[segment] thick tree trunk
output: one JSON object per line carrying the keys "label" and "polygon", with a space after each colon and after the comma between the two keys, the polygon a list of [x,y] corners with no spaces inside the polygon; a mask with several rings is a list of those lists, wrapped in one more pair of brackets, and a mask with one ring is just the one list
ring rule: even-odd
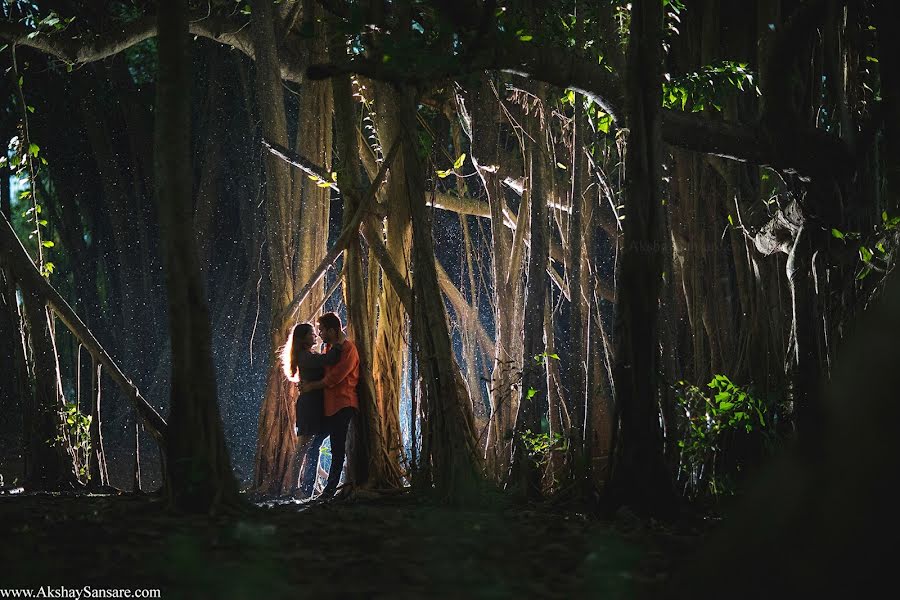
{"label": "thick tree trunk", "polygon": [[[399,464],[392,452],[392,444],[386,436],[384,423],[376,399],[375,385],[372,368],[373,346],[372,324],[369,319],[367,291],[363,275],[362,251],[357,234],[351,240],[344,254],[344,291],[352,338],[356,342],[360,357],[360,378],[358,388],[360,411],[356,429],[358,435],[350,441],[354,445],[354,452],[348,454],[352,468],[350,474],[358,485],[365,484],[375,487],[395,487],[400,485]],[[338,170],[338,180],[342,189],[356,193],[344,194],[345,202],[343,216],[345,230],[353,224],[360,200],[368,202],[373,198],[364,199],[360,191],[359,137],[357,131],[350,76],[337,76],[333,80],[338,155],[342,158]],[[339,49],[332,49],[332,56],[339,56]]]}
{"label": "thick tree trunk", "polygon": [[658,515],[672,511],[675,505],[674,489],[665,466],[659,424],[658,400],[659,388],[657,365],[658,347],[657,326],[658,304],[661,275],[661,236],[663,229],[661,187],[661,139],[659,112],[662,59],[661,52],[662,4],[654,2],[632,4],[631,26],[628,55],[627,112],[629,132],[625,159],[626,181],[626,216],[621,264],[621,278],[617,293],[615,376],[619,431],[610,487],[611,503],[629,505],[641,512]]}
{"label": "thick tree trunk", "polygon": [[[406,328],[406,315],[398,293],[388,279],[384,278],[381,295],[378,301],[379,310],[373,366],[377,404],[384,429],[385,440],[390,458],[399,465],[401,457],[400,402],[402,383],[403,357],[405,353],[404,332]],[[410,193],[406,182],[407,176],[404,158],[401,154],[395,159],[391,169],[391,175],[385,185],[386,221],[386,251],[398,271],[397,275],[406,282],[410,280],[409,266],[411,251]],[[390,85],[375,83],[375,120],[380,142],[384,148],[392,147],[401,136],[400,119],[397,113],[399,101],[397,92]],[[370,261],[370,280],[373,275]],[[378,226],[378,236],[382,228]]]}
{"label": "thick tree trunk", "polygon": [[438,494],[451,501],[463,500],[475,491],[480,478],[471,401],[467,394],[453,353],[443,300],[440,293],[434,259],[434,244],[426,209],[424,172],[417,153],[416,120],[417,108],[413,90],[402,87],[400,95],[401,130],[403,138],[403,156],[406,168],[406,184],[410,194],[410,211],[413,232],[414,328],[419,371],[425,394],[424,404],[428,410],[423,437],[428,439],[428,454],[422,458],[430,461],[433,484]]}
{"label": "thick tree trunk", "polygon": [[[297,480],[293,470],[296,449],[295,418],[296,387],[283,376],[280,364],[280,350],[293,324],[292,320],[283,316],[294,295],[293,261],[296,248],[293,237],[298,215],[290,191],[291,174],[288,165],[270,153],[266,153],[264,160],[266,179],[266,240],[269,259],[271,300],[270,340],[265,394],[260,408],[254,486],[260,492],[277,495],[291,492]],[[287,146],[287,126],[275,32],[275,20],[272,3],[267,0],[254,0],[251,24],[256,62],[256,78],[255,87],[264,138],[283,147]]]}
{"label": "thick tree trunk", "polygon": [[[297,253],[295,282],[306,282],[327,251],[331,188],[319,186],[304,173],[293,170],[292,195],[296,202],[295,207],[298,212]],[[333,129],[333,114],[334,106],[331,80],[307,80],[300,89],[299,118],[295,147],[298,154],[312,161],[330,172],[332,163]],[[307,46],[310,62],[327,61],[328,54],[326,22],[322,5],[314,0],[303,0],[305,27],[314,33]],[[325,290],[324,277],[311,291],[307,299],[298,308],[300,316],[313,314],[312,308],[321,304]]]}
{"label": "thick tree trunk", "polygon": [[[296,201],[298,229],[296,235],[297,239],[296,282],[308,281],[317,265],[326,256],[328,239],[331,188],[319,186],[304,173],[295,169],[292,173],[292,196]],[[309,81],[304,82],[300,90],[299,115],[295,147],[297,153],[330,172],[332,167],[333,129],[333,114],[334,106],[331,80]],[[322,5],[314,0],[302,0],[303,8],[304,29],[311,31],[313,35],[306,45],[310,61],[315,62],[327,60],[328,54],[326,21]],[[314,318],[315,308],[321,306],[325,299],[325,277],[314,285],[307,298],[297,309],[302,318]],[[318,465],[308,464],[304,468],[315,469]]]}
{"label": "thick tree trunk", "polygon": [[[522,254],[513,251],[514,243],[524,244],[524,232],[513,240],[505,224],[506,203],[499,167],[500,100],[494,94],[492,81],[485,75],[474,90],[461,111],[470,110],[464,125],[471,139],[472,159],[488,196],[491,216],[491,237],[495,347],[490,393],[491,412],[489,433],[485,455],[487,471],[499,480],[505,478],[508,472],[514,421],[518,406],[518,392],[522,367],[523,319]],[[527,203],[523,201],[518,214],[528,215]]]}
{"label": "thick tree trunk", "polygon": [[166,495],[172,508],[189,512],[208,513],[239,503],[237,484],[232,473],[217,402],[215,374],[212,360],[211,335],[206,296],[201,283],[201,272],[192,228],[191,203],[189,66],[190,62],[187,11],[187,0],[175,0],[158,17],[159,67],[156,110],[156,180],[168,298],[169,325],[172,353],[172,392],[166,444],[168,462],[165,485]]}
{"label": "thick tree trunk", "polygon": [[[590,291],[583,288],[587,278],[582,275],[589,271],[584,264],[586,256],[583,217],[587,204],[585,200],[586,161],[583,148],[587,146],[585,117],[581,108],[581,97],[576,95],[572,145],[573,149],[572,166],[573,186],[571,192],[572,213],[569,222],[569,290],[570,294],[569,337],[571,344],[571,360],[566,372],[574,418],[570,435],[576,466],[576,484],[581,483],[580,488],[589,481],[588,475],[590,450],[585,432],[587,409],[590,397],[587,391],[588,358],[586,344],[590,320],[590,309],[585,297]],[[592,211],[598,210],[593,206]]]}

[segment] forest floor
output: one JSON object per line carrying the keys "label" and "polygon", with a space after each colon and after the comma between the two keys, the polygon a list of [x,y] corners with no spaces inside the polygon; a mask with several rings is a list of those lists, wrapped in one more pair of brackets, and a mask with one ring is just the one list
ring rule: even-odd
{"label": "forest floor", "polygon": [[177,515],[164,511],[161,499],[144,495],[92,496],[78,495],[0,495],[0,589],[38,587],[160,589],[162,598],[587,598],[617,599],[655,596],[704,536],[694,527],[664,527],[621,511],[611,522],[590,518],[576,511],[510,504],[505,501],[464,509],[448,507],[411,495],[306,503],[287,500],[259,504],[244,515],[212,518]]}

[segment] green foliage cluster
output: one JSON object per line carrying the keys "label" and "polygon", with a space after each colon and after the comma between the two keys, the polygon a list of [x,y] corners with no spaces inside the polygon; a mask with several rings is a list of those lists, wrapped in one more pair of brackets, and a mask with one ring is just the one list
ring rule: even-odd
{"label": "green foliage cluster", "polygon": [[[0,157],[0,167],[8,165],[14,176],[17,190],[16,200],[19,205],[25,205],[29,207],[20,213],[28,228],[27,240],[40,240],[40,245],[45,249],[54,248],[55,242],[49,239],[44,230],[49,226],[44,214],[44,207],[37,188],[37,182],[41,172],[41,166],[48,166],[48,161],[41,153],[41,147],[32,141],[25,144],[18,135],[9,140],[7,156]],[[39,266],[42,275],[48,278],[55,271],[55,264],[51,261],[45,260]],[[29,113],[35,113],[35,108],[29,104],[26,108]],[[21,86],[23,78],[21,76],[17,85]]]}
{"label": "green foliage cluster", "polygon": [[884,274],[890,271],[894,263],[896,250],[900,233],[900,216],[891,216],[885,211],[881,212],[881,221],[875,227],[873,232],[864,239],[862,234],[858,232],[844,232],[836,228],[831,228],[831,236],[847,244],[852,243],[860,243],[858,250],[860,265],[856,275],[856,280],[862,280],[869,276],[873,271]]}
{"label": "green foliage cluster", "polygon": [[73,17],[65,18],[59,15],[56,11],[52,10],[46,15],[42,16],[39,13],[39,8],[31,3],[21,22],[25,25],[35,30],[27,35],[30,40],[42,33],[57,33],[65,30],[77,17]]}
{"label": "green foliage cluster", "polygon": [[733,460],[730,451],[741,435],[746,440],[749,434],[760,434],[765,441],[773,435],[772,423],[767,417],[769,411],[765,402],[751,394],[748,390],[736,385],[726,375],[716,374],[704,388],[679,380],[674,387],[677,406],[681,409],[685,426],[677,445],[681,450],[681,471],[686,477],[686,489],[689,496],[696,497],[709,494],[715,496],[734,493],[737,478],[742,466],[739,460]]}
{"label": "green foliage cluster", "polygon": [[696,71],[674,78],[667,73],[663,85],[663,106],[670,109],[697,112],[710,108],[720,112],[727,97],[736,89],[742,92],[748,90],[754,91],[758,95],[762,95],[755,83],[755,75],[749,68],[748,63],[729,61],[722,61],[701,67]]}
{"label": "green foliage cluster", "polygon": [[545,466],[553,451],[559,451],[564,452],[568,450],[568,441],[562,434],[545,432],[539,433],[534,433],[529,428],[520,433],[520,439],[528,453],[529,458],[533,461],[540,467]]}
{"label": "green foliage cluster", "polygon": [[57,437],[57,442],[63,443],[67,441],[70,450],[74,455],[74,462],[79,479],[86,483],[90,478],[88,464],[91,448],[90,427],[92,420],[92,415],[86,415],[80,411],[76,403],[72,402],[64,404],[61,416],[64,421],[64,434]]}

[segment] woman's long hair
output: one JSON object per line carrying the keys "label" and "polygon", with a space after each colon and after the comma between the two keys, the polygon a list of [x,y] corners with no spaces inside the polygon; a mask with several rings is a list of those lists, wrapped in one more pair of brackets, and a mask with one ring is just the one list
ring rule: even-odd
{"label": "woman's long hair", "polygon": [[299,361],[303,346],[298,342],[294,342],[303,338],[313,331],[313,326],[308,323],[301,323],[296,325],[292,329],[288,336],[287,340],[281,350],[281,361],[284,374],[289,381],[296,383],[300,381],[299,372]]}

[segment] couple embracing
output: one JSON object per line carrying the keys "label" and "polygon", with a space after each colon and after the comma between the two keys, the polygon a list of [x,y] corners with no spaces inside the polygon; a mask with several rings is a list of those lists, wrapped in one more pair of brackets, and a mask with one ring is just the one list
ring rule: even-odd
{"label": "couple embracing", "polygon": [[289,379],[298,382],[300,392],[296,407],[298,442],[297,450],[302,462],[299,485],[302,497],[311,497],[317,476],[320,447],[326,437],[330,437],[332,459],[327,484],[318,498],[327,499],[333,496],[339,483],[346,453],[345,445],[350,421],[358,409],[357,385],[359,378],[359,355],[355,344],[345,336],[340,318],[334,313],[325,313],[317,319],[318,336],[326,346],[323,353],[315,352],[316,332],[311,323],[300,323],[294,327],[286,348],[289,359],[288,371]]}

